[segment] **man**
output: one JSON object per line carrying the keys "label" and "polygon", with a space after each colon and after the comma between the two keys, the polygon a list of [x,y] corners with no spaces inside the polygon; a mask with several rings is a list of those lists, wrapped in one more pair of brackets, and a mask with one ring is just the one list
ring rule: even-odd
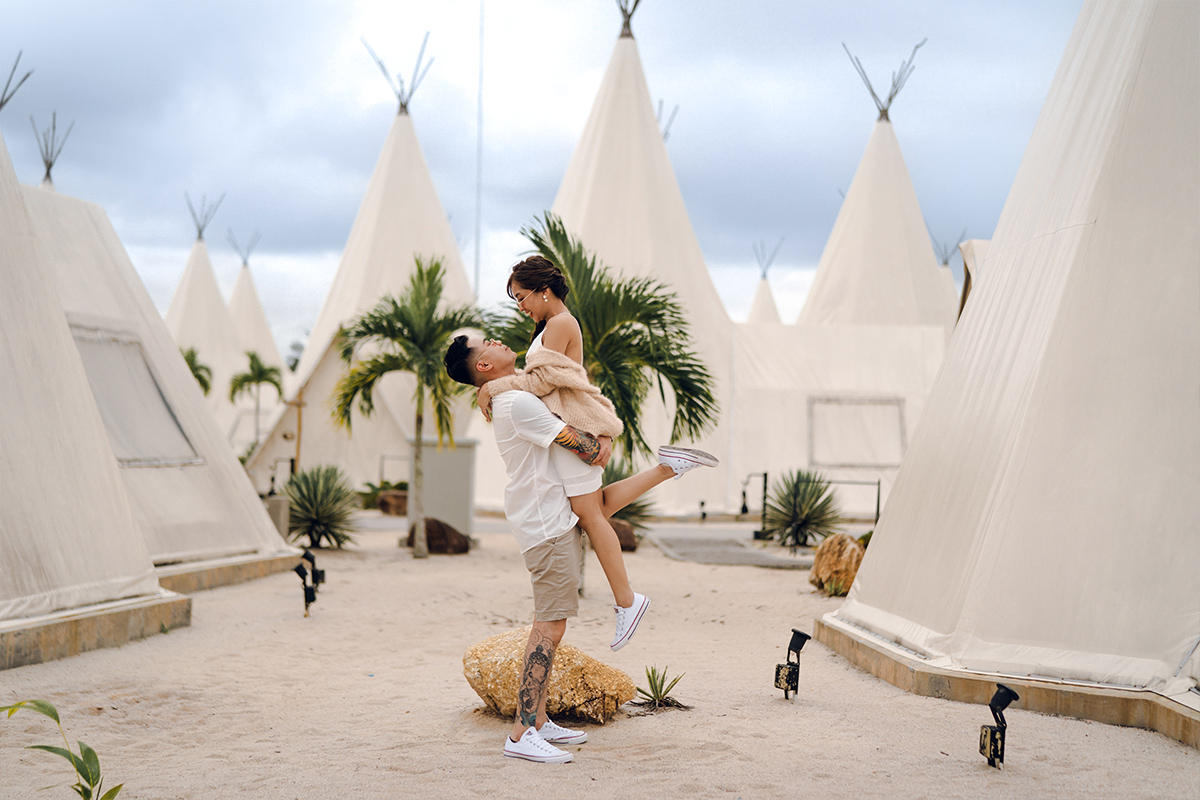
{"label": "man", "polygon": [[[562,446],[587,463],[603,466],[611,454],[610,443],[577,430],[555,417],[535,394],[509,390],[492,398],[493,431],[510,480],[505,493],[505,512],[529,570],[534,594],[535,617],[525,651],[518,693],[516,720],[504,747],[504,756],[546,763],[568,763],[574,756],[554,745],[585,743],[588,734],[556,725],[546,717],[546,691],[556,651],[566,629],[566,618],[578,614],[578,591],[582,541],[580,529],[550,455],[550,446]],[[493,379],[516,374],[514,351],[496,341],[457,336],[443,360],[450,378],[477,387]],[[649,469],[610,487],[614,492],[613,512],[632,501],[650,488],[697,465],[685,455]],[[627,637],[631,636],[641,618],[640,614],[628,621]]]}

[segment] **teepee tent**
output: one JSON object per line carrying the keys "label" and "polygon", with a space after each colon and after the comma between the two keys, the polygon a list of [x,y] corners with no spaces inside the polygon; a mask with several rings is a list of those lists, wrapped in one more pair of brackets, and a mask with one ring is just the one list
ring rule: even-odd
{"label": "teepee tent", "polygon": [[[259,238],[257,231],[243,249],[229,230],[229,242],[243,260],[227,307],[238,337],[246,353],[255,352],[266,366],[278,368],[283,380],[287,380],[291,374],[279,352],[257,292],[248,262]],[[257,440],[255,413],[258,417],[257,428],[262,430],[277,414],[284,399],[271,387],[263,384],[260,388],[260,400],[257,411],[252,388],[251,392],[240,395],[236,402],[238,412],[236,426],[232,437],[236,452],[242,452],[249,443]],[[240,367],[235,374],[246,371],[249,363],[248,357],[244,356]]]}
{"label": "teepee tent", "polygon": [[[298,364],[288,405],[275,418],[263,443],[247,465],[259,488],[265,488],[283,460],[295,458],[302,469],[329,463],[343,468],[353,485],[406,478],[414,415],[413,395],[415,386],[410,374],[395,373],[384,377],[374,392],[375,412],[369,419],[354,411],[351,433],[335,424],[330,411],[330,397],[346,369],[335,342],[339,329],[356,316],[374,307],[384,295],[399,295],[413,274],[416,257],[440,259],[445,269],[445,303],[473,304],[474,296],[462,265],[458,247],[424,159],[407,106],[423,75],[420,57],[410,86],[392,84],[400,104],[351,230],[340,263]],[[469,408],[464,404],[456,414],[456,433],[466,428]]]}
{"label": "teepee tent", "polygon": [[903,325],[942,325],[948,332],[953,328],[956,308],[948,299],[945,280],[939,269],[915,192],[889,117],[889,107],[913,70],[912,60],[922,41],[894,75],[888,98],[880,100],[857,59],[851,58],[877,106],[879,116],[820,259],[817,273],[798,320],[800,324]]}
{"label": "teepee tent", "polygon": [[[43,263],[4,140],[0,136],[0,286],[0,405],[0,579],[0,641],[15,631],[47,622],[46,615],[105,604],[111,612],[127,604],[168,596],[159,586],[145,541],[132,512],[110,443],[92,396],[84,368]],[[12,95],[11,78],[0,93],[0,109]],[[29,640],[24,645],[32,651],[41,645]]]}
{"label": "teepee tent", "polygon": [[772,252],[768,255],[765,249],[765,244],[754,246],[755,254],[759,264],[761,276],[747,319],[748,323],[782,323],[768,280],[768,271],[783,242],[782,238]]}
{"label": "teepee tent", "polygon": [[[656,279],[675,291],[689,316],[694,350],[715,378],[715,393],[721,414],[718,425],[694,445],[716,454],[723,462],[718,469],[697,470],[684,480],[667,483],[655,490],[654,501],[658,510],[669,513],[697,513],[703,500],[709,510],[733,509],[736,482],[725,467],[729,448],[730,380],[733,326],[713,283],[694,232],[663,139],[629,21],[638,3],[621,3],[623,25],[588,120],[562,180],[552,208],[568,230],[605,265],[623,275]],[[643,431],[649,443],[667,444],[671,428],[671,416],[654,391],[642,415]]]}
{"label": "teepee tent", "polygon": [[230,381],[233,375],[245,369],[244,349],[217,283],[203,234],[223,199],[223,195],[210,207],[202,197],[199,210],[187,199],[197,233],[197,238],[192,248],[182,276],[165,317],[167,327],[179,348],[196,350],[199,361],[212,370],[211,389],[205,401],[220,430],[233,447],[232,436],[237,424],[237,410],[229,398]]}
{"label": "teepee tent", "polygon": [[979,239],[965,240],[959,244],[959,249],[964,265],[964,282],[958,312],[960,316],[974,285],[979,279],[991,240]]}
{"label": "teepee tent", "polygon": [[44,184],[40,187],[21,187],[32,225],[87,374],[89,383],[117,459],[122,480],[154,563],[179,571],[211,566],[214,560],[244,562],[280,557],[297,552],[284,544],[225,439],[206,408],[204,398],[101,206],[62,195]]}
{"label": "teepee tent", "polygon": [[1148,691],[1200,710],[1200,602],[1196,566],[1200,561],[1200,313],[1200,269],[1200,5],[1174,2],[1088,3],[1082,9],[991,242],[984,274],[972,291],[928,407],[846,604],[822,620],[829,627],[882,644],[894,659],[959,672],[1088,686],[1090,706],[1100,706],[1096,685]]}

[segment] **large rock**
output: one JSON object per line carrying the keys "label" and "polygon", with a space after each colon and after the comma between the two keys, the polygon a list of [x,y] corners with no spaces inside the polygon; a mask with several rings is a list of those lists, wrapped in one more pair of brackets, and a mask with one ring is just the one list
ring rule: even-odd
{"label": "large rock", "polygon": [[848,592],[855,578],[865,550],[862,544],[854,538],[844,533],[838,533],[825,538],[816,551],[813,566],[810,573],[810,582],[819,589],[833,595],[843,595]]}
{"label": "large rock", "polygon": [[[570,644],[561,644],[557,651],[547,691],[547,712],[551,717],[568,716],[603,724],[613,716],[619,706],[633,699],[636,693],[632,679],[622,671],[601,663]],[[530,625],[489,638],[469,648],[463,658],[464,674],[469,684],[489,707],[504,718],[515,717],[520,674]]]}
{"label": "large rock", "polygon": [[[425,517],[428,551],[432,554],[463,554],[468,552],[470,547],[470,539],[445,522],[434,518]],[[415,525],[410,525],[407,546],[412,548],[414,540]]]}
{"label": "large rock", "polygon": [[636,551],[639,543],[635,530],[632,524],[624,520],[614,518],[609,520],[618,537],[621,546],[621,550],[625,552],[632,552]]}

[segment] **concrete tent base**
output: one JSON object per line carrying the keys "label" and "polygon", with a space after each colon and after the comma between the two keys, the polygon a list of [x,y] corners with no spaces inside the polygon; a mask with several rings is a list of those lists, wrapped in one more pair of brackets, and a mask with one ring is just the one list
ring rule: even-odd
{"label": "concrete tent base", "polygon": [[109,602],[32,618],[10,621],[0,625],[0,670],[55,660],[106,647],[113,647],[179,627],[190,626],[192,599],[165,590],[160,595]]}
{"label": "concrete tent base", "polygon": [[968,703],[987,705],[999,681],[1014,689],[1021,698],[1010,707],[1119,725],[1151,729],[1195,748],[1200,748],[1200,695],[1192,695],[1187,704],[1147,691],[1125,690],[1089,685],[943,669],[929,665],[882,640],[829,615],[814,620],[814,638],[858,667],[909,693]]}
{"label": "concrete tent base", "polygon": [[186,594],[257,579],[272,574],[290,570],[300,563],[300,550],[293,553],[263,555],[255,554],[157,567],[156,572],[160,586],[171,591]]}

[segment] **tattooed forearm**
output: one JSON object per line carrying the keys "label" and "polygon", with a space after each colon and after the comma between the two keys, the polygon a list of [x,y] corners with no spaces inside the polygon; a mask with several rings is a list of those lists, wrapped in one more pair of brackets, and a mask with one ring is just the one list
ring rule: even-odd
{"label": "tattooed forearm", "polygon": [[554,442],[575,453],[587,464],[593,464],[600,455],[601,449],[599,442],[594,438],[583,432],[577,430],[568,424],[554,440]]}
{"label": "tattooed forearm", "polygon": [[518,696],[518,715],[523,727],[536,727],[539,705],[546,690],[555,652],[555,643],[547,636],[541,633],[535,628],[531,632],[526,651]]}

